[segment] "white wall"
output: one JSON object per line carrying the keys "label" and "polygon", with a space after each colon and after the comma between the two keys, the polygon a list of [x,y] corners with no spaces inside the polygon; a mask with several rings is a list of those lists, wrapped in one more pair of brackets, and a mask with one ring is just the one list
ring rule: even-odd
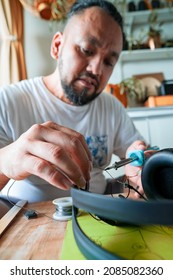
{"label": "white wall", "polygon": [[143,56],[141,52],[141,58],[140,60],[128,61],[121,62],[120,58],[114,70],[109,82],[112,83],[118,83],[122,81],[123,79],[128,78],[134,75],[143,74],[154,73],[158,73],[162,72],[165,80],[173,79],[173,73],[172,69],[173,65],[173,49],[171,49],[171,54],[169,53],[167,58],[162,58],[158,53],[158,59],[152,59],[152,56],[150,60],[146,59],[144,54]]}
{"label": "white wall", "polygon": [[[24,39],[26,62],[28,78],[41,75],[45,75],[50,73],[54,70],[55,66],[55,61],[51,58],[50,53],[50,49],[51,41],[53,36],[56,31],[62,31],[65,24],[61,23],[50,25],[50,21],[46,21],[36,17],[26,10],[24,13],[24,21],[25,29],[24,27],[25,37],[25,41]],[[121,63],[118,63],[111,77],[109,82],[114,83],[118,83],[124,78],[130,77],[135,74],[141,74],[157,72],[164,72],[165,79],[173,79],[172,68],[173,59],[165,59],[167,60],[159,59],[150,61],[141,56],[141,60],[124,62],[122,67]],[[169,36],[172,34],[173,22],[172,25],[167,26],[166,32]]]}
{"label": "white wall", "polygon": [[27,74],[29,78],[41,75],[45,75],[50,73],[54,70],[55,66],[55,61],[51,58],[50,53],[51,40],[52,40],[54,34],[58,31],[63,31],[63,24],[52,23],[51,25],[49,21],[40,19],[33,15],[29,12],[25,10],[24,13],[24,48],[26,60]]}

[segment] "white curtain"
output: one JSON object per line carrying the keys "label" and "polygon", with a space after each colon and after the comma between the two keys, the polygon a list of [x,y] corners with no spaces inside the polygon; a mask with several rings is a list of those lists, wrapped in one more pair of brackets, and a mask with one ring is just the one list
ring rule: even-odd
{"label": "white curtain", "polygon": [[0,0],[0,28],[2,40],[0,52],[0,86],[8,84],[13,83],[26,78],[26,69],[24,56],[23,45],[23,9],[21,3],[17,0]]}

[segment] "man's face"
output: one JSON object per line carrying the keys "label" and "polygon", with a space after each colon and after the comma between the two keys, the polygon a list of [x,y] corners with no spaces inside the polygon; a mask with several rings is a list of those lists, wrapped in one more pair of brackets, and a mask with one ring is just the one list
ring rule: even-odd
{"label": "man's face", "polygon": [[58,62],[58,69],[61,82],[61,85],[65,95],[66,101],[75,105],[82,105],[86,104],[98,96],[105,87],[111,75],[120,53],[122,49],[122,33],[120,28],[113,18],[108,15],[101,9],[93,6],[92,8],[85,10],[85,12],[79,15],[73,16],[69,21],[65,29],[59,49]]}

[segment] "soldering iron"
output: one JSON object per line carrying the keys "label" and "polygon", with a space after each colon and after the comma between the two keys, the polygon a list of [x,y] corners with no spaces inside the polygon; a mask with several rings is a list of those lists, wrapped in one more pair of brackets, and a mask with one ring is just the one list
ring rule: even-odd
{"label": "soldering iron", "polygon": [[114,163],[114,164],[106,168],[105,167],[105,171],[112,169],[117,169],[121,167],[130,163],[131,165],[136,166],[142,166],[144,164],[145,158],[144,152],[150,150],[155,150],[155,151],[159,150],[159,147],[157,146],[154,146],[150,147],[145,150],[135,150],[128,153],[128,158],[124,159]]}

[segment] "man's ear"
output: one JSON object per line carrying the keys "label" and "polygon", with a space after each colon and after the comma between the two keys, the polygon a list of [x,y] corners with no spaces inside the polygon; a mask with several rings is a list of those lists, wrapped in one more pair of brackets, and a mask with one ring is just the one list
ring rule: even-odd
{"label": "man's ear", "polygon": [[58,58],[59,52],[59,48],[61,44],[62,40],[62,38],[63,34],[61,32],[57,32],[54,36],[52,40],[51,47],[51,52],[50,52],[53,59],[57,60]]}

